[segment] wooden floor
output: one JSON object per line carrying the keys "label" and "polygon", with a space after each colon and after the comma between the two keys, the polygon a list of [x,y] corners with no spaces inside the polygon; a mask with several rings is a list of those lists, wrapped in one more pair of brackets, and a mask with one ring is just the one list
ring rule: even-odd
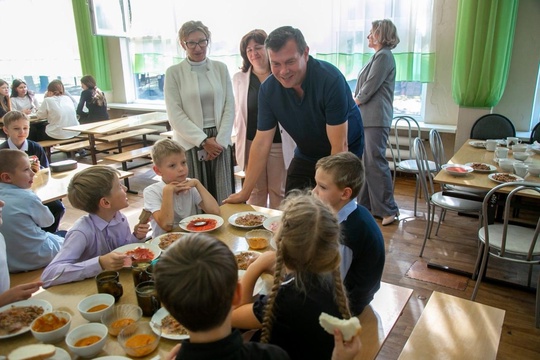
{"label": "wooden floor", "polygon": [[[476,239],[477,219],[448,213],[437,237],[433,236],[427,243],[423,258],[418,258],[425,227],[423,198],[419,202],[419,212],[413,217],[414,178],[398,177],[395,194],[401,212],[400,221],[391,226],[381,227],[385,240],[387,257],[382,280],[390,283],[411,288],[414,292],[401,318],[397,323],[377,359],[397,359],[433,290],[468,299],[470,298],[475,282],[469,279],[464,291],[406,277],[407,270],[417,261],[430,261],[454,266],[466,270],[472,270],[476,258],[477,244]],[[506,314],[497,359],[540,359],[540,330],[534,328],[534,315],[535,297],[534,293],[497,285],[483,283],[476,300],[482,303],[506,310]],[[488,276],[503,279],[521,284],[526,284],[527,268],[515,265],[509,266],[491,260]],[[136,176],[130,179],[132,189],[137,190],[142,194],[142,189],[153,181],[154,173],[149,165],[135,170]],[[143,204],[142,195],[129,194],[130,207],[123,212],[129,217],[136,220]],[[68,209],[60,227],[67,230],[84,212],[72,208],[66,198],[65,203]],[[540,271],[536,269],[533,274],[533,285]]]}

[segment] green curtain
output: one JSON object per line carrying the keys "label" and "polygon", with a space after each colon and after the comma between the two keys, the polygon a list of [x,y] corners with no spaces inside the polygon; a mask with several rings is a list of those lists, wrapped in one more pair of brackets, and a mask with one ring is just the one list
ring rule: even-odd
{"label": "green curtain", "polygon": [[99,36],[93,36],[92,31],[89,8],[86,0],[72,0],[80,56],[83,75],[89,74],[95,78],[98,85],[102,90],[108,91],[112,89],[108,57],[108,53],[104,38]]}
{"label": "green curtain", "polygon": [[[394,53],[394,57],[396,62],[396,81],[419,82],[425,83],[434,81],[435,65],[435,53]],[[359,68],[362,68],[375,53],[357,53],[353,54],[343,53],[317,53],[314,58],[327,61],[338,67],[348,80],[353,79],[357,79]]]}
{"label": "green curtain", "polygon": [[466,107],[493,107],[500,101],[506,85],[510,64],[518,7],[518,0],[459,0],[458,9],[453,65],[452,91],[454,100],[458,105]]}

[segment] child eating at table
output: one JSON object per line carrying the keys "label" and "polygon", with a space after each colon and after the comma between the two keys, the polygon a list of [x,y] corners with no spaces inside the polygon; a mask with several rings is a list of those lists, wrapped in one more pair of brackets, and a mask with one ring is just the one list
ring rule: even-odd
{"label": "child eating at table", "polygon": [[0,151],[0,197],[6,204],[3,210],[4,221],[0,228],[0,232],[4,235],[6,242],[8,268],[11,273],[33,270],[46,267],[59,251],[64,239],[61,235],[45,231],[41,228],[50,226],[54,222],[54,218],[48,208],[44,206],[38,196],[30,189],[33,182],[34,173],[31,169],[28,155],[21,150],[4,149]]}
{"label": "child eating at table", "polygon": [[285,351],[276,346],[249,342],[244,344],[239,330],[231,331],[231,316],[233,308],[239,304],[241,290],[238,281],[238,269],[235,256],[224,243],[206,234],[189,234],[176,241],[163,254],[155,266],[154,273],[158,295],[165,307],[175,319],[185,327],[191,338],[183,341],[176,359],[289,359]]}
{"label": "child eating at table", "polygon": [[[340,230],[338,222],[332,211],[318,199],[306,194],[293,194],[287,197],[282,204],[283,215],[275,237],[277,252],[268,251],[261,254],[248,268],[241,280],[242,292],[239,306],[233,310],[232,321],[233,327],[245,329],[262,329],[260,341],[277,345],[287,351],[291,359],[330,359],[334,345],[334,338],[319,325],[319,316],[324,312],[335,317],[349,319],[350,314],[339,269],[340,262],[339,245]],[[255,282],[263,272],[269,272],[274,269],[274,283],[270,295],[258,295],[253,304],[252,297]]]}
{"label": "child eating at table", "polygon": [[[19,111],[10,111],[4,116],[3,121],[4,124],[3,129],[8,139],[0,145],[0,149],[15,149],[22,150],[31,157],[31,168],[36,174],[40,169],[49,167],[48,159],[44,150],[39,143],[27,139],[30,131],[30,122],[25,114]],[[55,220],[52,225],[43,229],[48,232],[54,233],[58,230],[60,222],[65,212],[65,208],[61,200],[55,200],[45,204],[49,209],[53,215]]]}
{"label": "child eating at table", "polygon": [[337,215],[343,234],[340,247],[341,259],[340,270],[344,277],[344,284],[347,291],[351,312],[355,315],[359,315],[370,302],[379,289],[385,260],[385,254],[384,239],[379,227],[371,214],[365,207],[356,204],[355,200],[364,182],[364,169],[362,161],[354,154],[349,152],[344,152],[322,158],[317,162],[315,178],[316,186],[313,190],[313,194],[331,207]]}
{"label": "child eating at table", "polygon": [[[0,232],[0,307],[18,301],[25,300],[31,297],[33,293],[37,291],[42,284],[40,281],[18,285],[10,288],[10,278],[7,266],[7,257],[5,240],[2,234]],[[1,199],[0,201],[0,225],[2,225],[2,209],[5,204]]]}
{"label": "child eating at table", "polygon": [[[140,224],[136,225],[132,234],[126,217],[119,211],[128,206],[128,200],[126,194],[126,187],[120,183],[117,170],[108,166],[93,166],[75,174],[68,187],[68,198],[73,207],[90,213],[78,219],[67,233],[63,247],[58,254],[44,271],[41,278],[44,283],[44,287],[81,280],[95,276],[104,270],[119,270],[124,267],[125,254],[113,251],[118,247],[144,240],[149,229],[149,224]],[[64,272],[60,277],[52,281],[60,272]]]}
{"label": "child eating at table", "polygon": [[152,218],[151,222],[154,238],[173,229],[183,219],[189,216],[197,214],[197,207],[201,209],[206,213],[220,215],[219,204],[198,179],[188,178],[188,169],[185,151],[179,143],[170,139],[163,139],[158,141],[153,145],[152,152],[153,168],[157,175],[161,175],[161,181],[145,188],[143,193],[144,199],[144,208],[152,213]]}

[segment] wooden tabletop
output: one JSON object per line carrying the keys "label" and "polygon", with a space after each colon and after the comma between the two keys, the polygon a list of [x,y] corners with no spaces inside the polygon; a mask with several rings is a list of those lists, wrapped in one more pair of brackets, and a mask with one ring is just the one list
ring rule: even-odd
{"label": "wooden tabletop", "polygon": [[127,131],[151,125],[161,124],[168,122],[168,117],[166,113],[162,112],[154,112],[143,114],[130,116],[102,121],[87,124],[65,127],[64,130],[78,131],[84,134],[103,135],[109,134],[122,131]]}
{"label": "wooden tabletop", "polygon": [[[412,293],[411,289],[381,282],[381,287],[371,304],[367,306],[359,318],[363,327],[361,334],[362,350],[355,359],[374,359],[379,352],[390,332],[399,318]],[[95,280],[92,278],[77,282],[54,286],[35,294],[33,298],[46,300],[50,302],[55,310],[68,311],[72,316],[71,329],[88,322],[77,312],[77,305],[84,297],[97,293]],[[256,210],[272,216],[279,216],[281,211],[242,204],[225,204],[220,207],[224,224],[219,228],[209,233],[227,244],[233,251],[247,251],[249,247],[244,237],[247,230],[230,225],[227,220],[230,216],[239,212]],[[122,269],[120,273],[120,280],[123,286],[124,293],[117,304],[137,304],[130,269]],[[8,339],[0,340],[0,354],[6,354],[20,346],[38,342],[30,332]],[[11,286],[32,281],[39,280],[42,270],[35,271],[11,275]],[[108,336],[107,342],[104,348],[98,356],[115,355],[125,355],[115,337]],[[143,359],[151,359],[164,356],[179,342],[162,338],[157,350]],[[68,351],[65,340],[55,345]],[[150,319],[143,317],[146,322]]]}
{"label": "wooden tabletop", "polygon": [[[467,186],[480,189],[490,190],[499,183],[488,178],[488,173],[471,172],[465,176],[461,176],[457,177],[449,174],[443,170],[438,173],[434,179],[435,182],[454,185]],[[494,152],[487,151],[483,148],[475,148],[468,143],[475,140],[467,140],[448,162],[451,164],[465,164],[471,162],[477,162],[486,163],[497,167],[496,172],[503,172],[494,159]],[[525,181],[536,182],[540,184],[540,177],[528,175],[525,177]],[[535,154],[528,158],[534,163],[540,164],[540,155]],[[510,150],[508,157],[514,159]],[[507,193],[512,188],[506,188]]]}
{"label": "wooden tabletop", "polygon": [[410,336],[399,358],[400,360],[435,359],[454,359],[458,360],[467,359],[495,359],[499,344],[505,311],[500,309],[434,291]]}
{"label": "wooden tabletop", "polygon": [[[67,190],[69,183],[75,174],[85,169],[94,166],[82,163],[77,163],[77,168],[72,170],[54,173],[48,168],[42,169],[36,173],[31,189],[35,192],[42,201],[42,203],[46,203],[63,198],[67,196]],[[133,172],[118,170],[120,173],[119,178],[122,179],[133,176]]]}

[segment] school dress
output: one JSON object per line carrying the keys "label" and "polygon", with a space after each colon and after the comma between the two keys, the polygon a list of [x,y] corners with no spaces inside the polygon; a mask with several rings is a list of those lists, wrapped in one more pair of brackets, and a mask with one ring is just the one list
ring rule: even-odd
{"label": "school dress", "polygon": [[[330,359],[334,346],[334,338],[319,325],[319,316],[323,312],[339,318],[342,318],[335,300],[332,277],[329,273],[326,281],[322,282],[315,278],[305,280],[305,293],[298,289],[294,282],[294,277],[288,276],[279,288],[274,307],[274,314],[275,318],[269,343],[276,345],[284,349],[292,359]],[[253,311],[258,320],[263,324],[264,310],[268,299],[267,295],[259,295],[253,306]]]}

